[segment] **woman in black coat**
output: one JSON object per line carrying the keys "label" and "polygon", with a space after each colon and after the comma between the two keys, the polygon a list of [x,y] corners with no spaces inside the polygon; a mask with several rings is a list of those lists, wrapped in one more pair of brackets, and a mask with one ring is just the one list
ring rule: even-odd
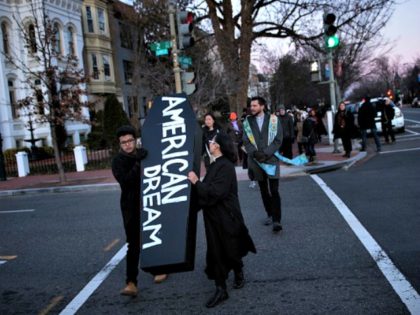
{"label": "woman in black coat", "polygon": [[208,144],[208,141],[214,138],[216,134],[220,132],[221,129],[216,122],[214,115],[211,113],[207,113],[204,117],[204,126],[202,129],[202,133],[203,137],[202,142],[203,146],[202,147],[202,153],[206,169],[209,167],[210,163],[210,156]]}
{"label": "woman in black coat", "polygon": [[349,111],[346,111],[345,103],[341,102],[339,105],[338,110],[335,116],[333,129],[334,139],[341,138],[345,152],[344,157],[349,158],[351,154],[352,148],[352,139],[355,133],[355,129],[354,118],[353,114]]}
{"label": "woman in black coat", "polygon": [[206,175],[202,183],[194,172],[188,173],[188,178],[194,186],[198,195],[199,205],[203,210],[203,214],[207,244],[206,265],[205,271],[209,279],[214,280],[216,285],[216,291],[206,304],[208,308],[213,307],[228,298],[226,287],[226,280],[230,271],[234,270],[234,288],[242,288],[245,283],[242,258],[250,251],[255,253],[256,249],[245,225],[239,204],[237,182],[234,164],[236,157],[234,153],[233,144],[229,137],[224,133],[218,133],[209,143],[209,150],[215,160],[209,167]]}

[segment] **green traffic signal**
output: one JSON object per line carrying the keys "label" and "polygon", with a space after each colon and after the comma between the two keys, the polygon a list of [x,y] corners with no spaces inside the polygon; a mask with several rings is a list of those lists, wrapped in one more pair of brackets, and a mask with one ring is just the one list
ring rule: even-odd
{"label": "green traffic signal", "polygon": [[326,47],[330,49],[337,47],[339,45],[340,41],[338,36],[334,34],[334,35],[326,37]]}

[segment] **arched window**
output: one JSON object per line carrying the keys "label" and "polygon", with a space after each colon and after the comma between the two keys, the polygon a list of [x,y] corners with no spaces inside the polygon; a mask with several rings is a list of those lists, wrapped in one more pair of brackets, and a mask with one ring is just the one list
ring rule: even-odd
{"label": "arched window", "polygon": [[66,30],[66,35],[67,53],[70,55],[74,56],[76,55],[74,41],[74,31],[72,26],[68,26]]}
{"label": "arched window", "polygon": [[5,55],[9,55],[10,54],[10,50],[9,33],[9,28],[6,22],[4,20],[1,24],[1,28],[3,47],[3,52]]}
{"label": "arched window", "polygon": [[34,24],[30,23],[28,27],[29,50],[31,53],[35,53],[37,52],[37,48],[36,37],[35,28]]}
{"label": "arched window", "polygon": [[18,110],[16,100],[16,96],[15,83],[14,79],[8,79],[9,100],[10,101],[12,116],[13,119],[16,119],[18,116]]}
{"label": "arched window", "polygon": [[60,27],[58,23],[54,23],[53,28],[53,35],[52,42],[53,48],[56,53],[57,54],[61,54],[61,40],[60,31]]}

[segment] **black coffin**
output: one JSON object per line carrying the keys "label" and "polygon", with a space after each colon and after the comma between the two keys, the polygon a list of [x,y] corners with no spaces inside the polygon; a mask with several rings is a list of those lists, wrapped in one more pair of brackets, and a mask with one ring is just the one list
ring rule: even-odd
{"label": "black coffin", "polygon": [[198,175],[200,171],[201,139],[202,141],[201,129],[185,94],[177,94],[156,98],[144,124],[142,131],[142,143],[144,148],[148,150],[148,155],[142,162],[141,191],[142,204],[141,215],[141,242],[140,265],[141,269],[152,274],[160,274],[194,270],[197,213],[196,208],[195,194],[191,194],[191,185],[187,178],[188,171],[194,170]]}

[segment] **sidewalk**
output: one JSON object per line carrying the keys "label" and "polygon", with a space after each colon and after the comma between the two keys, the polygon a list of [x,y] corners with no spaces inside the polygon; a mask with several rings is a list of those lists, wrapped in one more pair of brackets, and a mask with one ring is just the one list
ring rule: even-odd
{"label": "sidewalk", "polygon": [[[45,192],[63,192],[89,190],[119,190],[119,186],[114,178],[110,169],[99,170],[80,172],[72,172],[66,173],[67,182],[61,185],[57,174],[49,175],[31,175],[24,177],[19,177],[7,178],[7,181],[0,181],[0,196],[8,196],[26,194],[33,194]],[[350,158],[343,158],[342,153],[332,154],[333,146],[322,144],[316,145],[317,159],[317,163],[312,165],[298,166],[292,166],[281,163],[280,169],[281,177],[300,176],[310,173],[316,173],[330,171],[344,167],[349,167],[359,160],[367,156],[366,152],[360,152],[355,149]],[[247,170],[240,166],[236,166],[236,171],[238,180],[248,180]],[[202,168],[201,176],[204,176],[204,168]]]}

